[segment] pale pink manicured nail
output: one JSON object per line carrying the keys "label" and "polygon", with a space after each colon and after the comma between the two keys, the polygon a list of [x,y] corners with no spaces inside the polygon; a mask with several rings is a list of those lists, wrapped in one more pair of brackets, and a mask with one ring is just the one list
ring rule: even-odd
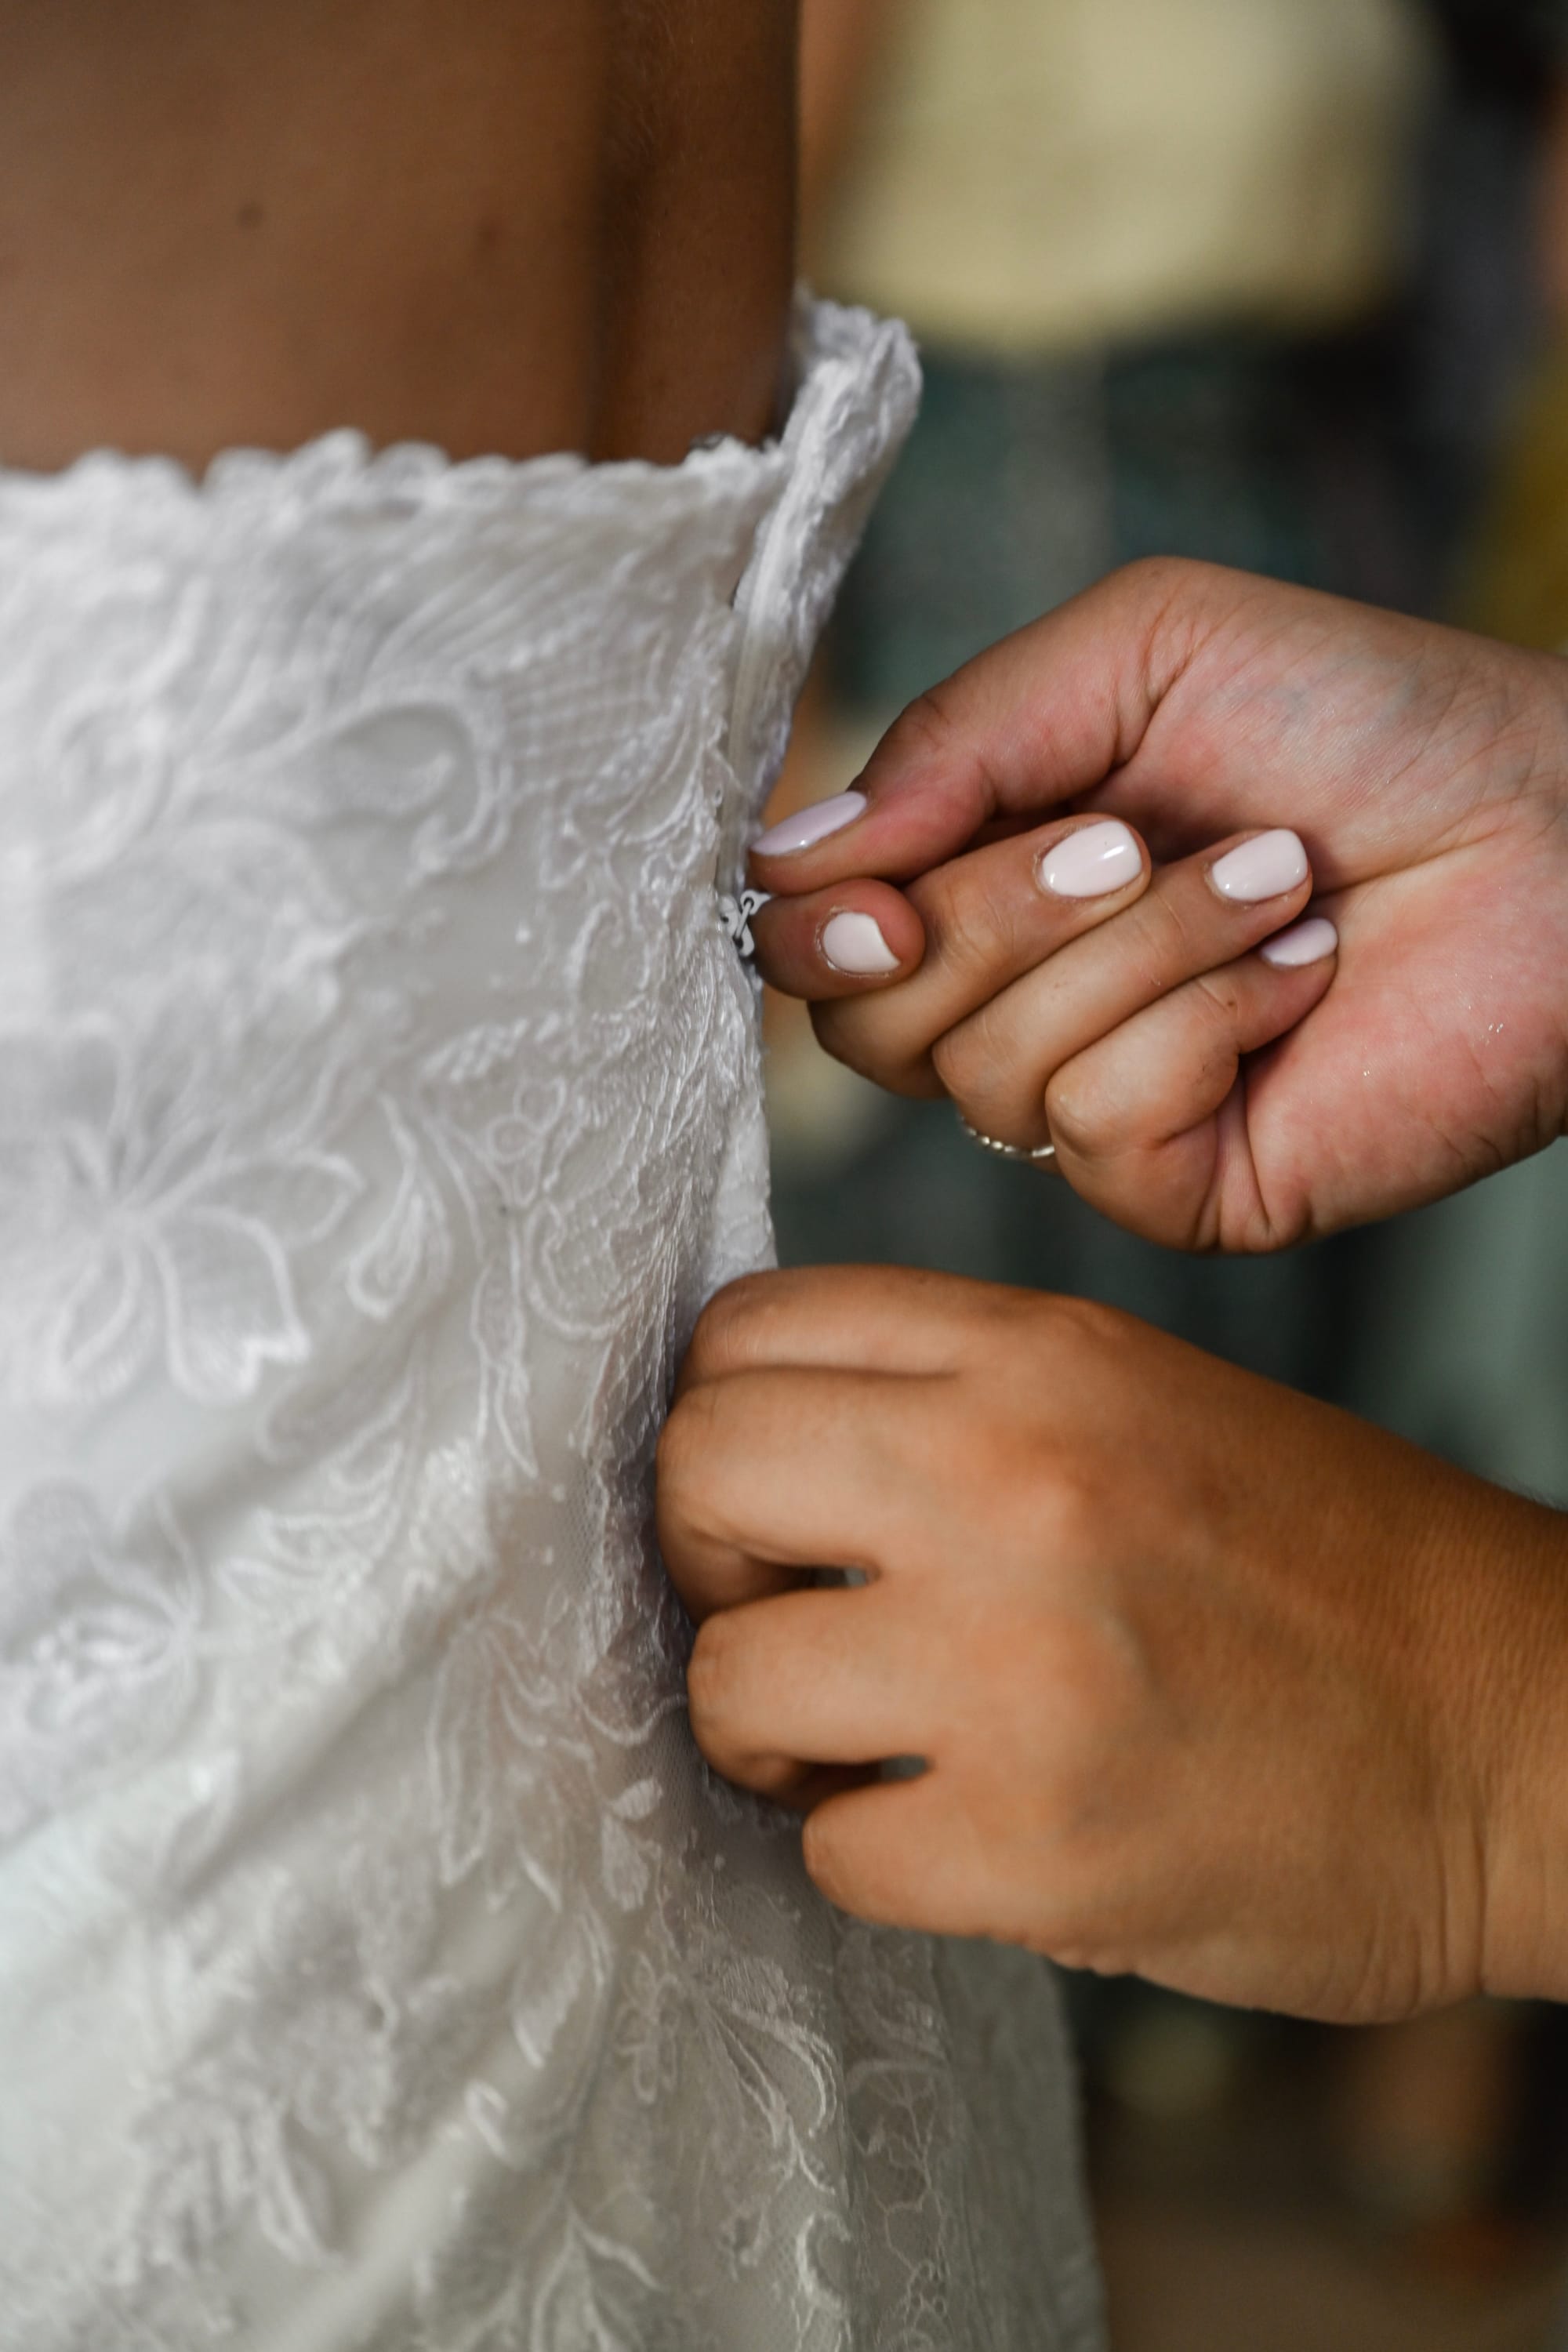
{"label": "pale pink manicured nail", "polygon": [[1312,916],[1272,937],[1258,950],[1264,961],[1279,969],[1290,970],[1310,965],[1336,952],[1339,942],[1337,929],[1330,919]]}
{"label": "pale pink manicured nail", "polygon": [[866,913],[846,911],[834,915],[824,927],[819,942],[826,960],[833,969],[847,975],[864,976],[886,974],[899,969],[900,959],[890,950],[875,919]]}
{"label": "pale pink manicured nail", "polygon": [[760,836],[752,845],[754,854],[773,856],[801,853],[849,824],[864,814],[868,804],[866,795],[851,789],[824,800],[781,821]]}
{"label": "pale pink manicured nail", "polygon": [[1226,899],[1244,904],[1259,903],[1297,887],[1307,877],[1310,868],[1304,847],[1295,832],[1280,829],[1260,835],[1231,850],[1212,866],[1209,877],[1215,888]]}
{"label": "pale pink manicured nail", "polygon": [[1043,888],[1072,899],[1087,899],[1121,890],[1142,874],[1142,857],[1134,836],[1121,821],[1109,820],[1076,829],[1058,842],[1039,859],[1037,872]]}

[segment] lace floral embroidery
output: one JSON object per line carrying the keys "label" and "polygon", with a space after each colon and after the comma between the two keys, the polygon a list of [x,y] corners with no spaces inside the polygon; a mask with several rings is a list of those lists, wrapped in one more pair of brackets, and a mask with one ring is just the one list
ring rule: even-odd
{"label": "lace floral embroidery", "polygon": [[914,397],[908,344],[856,313],[803,312],[802,394],[780,448],[703,450],[681,468],[462,466],[335,436],[289,459],[226,459],[199,493],[170,467],[97,458],[54,482],[0,477],[0,2340],[37,2352],[321,2346],[391,2352],[781,2352],[1090,2346],[1098,2321],[1071,2157],[1069,2096],[1046,1979],[1015,1955],[954,1955],[836,1921],[805,1881],[789,1823],[707,1778],[683,1722],[685,1627],[650,1549],[651,1451],[679,1349],[705,1297],[768,1251],[752,986],[718,916],[830,590]]}

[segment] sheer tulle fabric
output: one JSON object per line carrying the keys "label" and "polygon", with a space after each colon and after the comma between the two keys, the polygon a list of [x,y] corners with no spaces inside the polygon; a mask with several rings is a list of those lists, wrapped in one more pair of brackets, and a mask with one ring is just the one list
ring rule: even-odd
{"label": "sheer tulle fabric", "polygon": [[59,478],[0,477],[0,2343],[27,2352],[177,2352],[226,2342],[277,2352],[829,2352],[829,2347],[1089,2347],[1099,2320],[1075,2174],[1070,2084],[1047,1976],[1021,1957],[870,1932],[829,1914],[803,1876],[793,1825],[711,1780],[690,1747],[681,1701],[686,1632],[649,1543],[651,1453],[675,1361],[704,1297],[770,1251],[753,994],[720,918],[820,618],[915,398],[914,362],[900,331],[830,310],[801,312],[799,399],[780,445],[703,448],[681,467],[464,464],[336,435],[286,459],[233,455],[198,487],[166,464],[94,457]]}

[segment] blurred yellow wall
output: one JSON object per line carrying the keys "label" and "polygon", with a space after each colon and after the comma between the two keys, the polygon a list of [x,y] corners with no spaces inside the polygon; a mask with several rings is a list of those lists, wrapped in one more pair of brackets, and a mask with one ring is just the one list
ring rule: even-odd
{"label": "blurred yellow wall", "polygon": [[1409,146],[1430,80],[1429,39],[1410,0],[900,0],[835,207],[811,259],[822,288],[904,315],[923,335],[956,349],[1044,351],[1236,317],[1282,326],[1331,324],[1377,299],[1399,265]]}

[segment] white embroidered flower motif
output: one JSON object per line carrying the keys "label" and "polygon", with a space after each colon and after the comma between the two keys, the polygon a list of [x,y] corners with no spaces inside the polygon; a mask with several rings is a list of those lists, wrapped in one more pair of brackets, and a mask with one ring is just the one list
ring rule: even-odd
{"label": "white embroidered flower motif", "polygon": [[505,2352],[526,2346],[530,2352],[672,2352],[697,2340],[680,2330],[668,2287],[630,2243],[588,2223],[563,2189],[550,2200],[546,2228],[522,2233],[514,2201],[495,2191],[456,2207],[464,2226],[432,2243],[419,2260],[418,2332],[398,2341],[398,2352]]}
{"label": "white embroidered flower motif", "polygon": [[174,2275],[221,2284],[223,2242],[237,2227],[251,2228],[290,2265],[325,2269],[342,2260],[342,2172],[322,2153],[341,2143],[359,2168],[380,2173],[418,2152],[483,2045],[483,2019],[457,1978],[434,1966],[438,1921],[431,1881],[404,1858],[368,1854],[350,1819],[338,1820],[342,1855],[331,1904],[322,1904],[307,1874],[274,1870],[250,1893],[247,1964],[235,1967],[224,1906],[203,1890],[184,1908],[174,1933],[149,1932],[138,1945],[136,1966],[146,2096],[131,2138],[132,2181],[119,2284],[156,2299],[160,2280]]}
{"label": "white embroidered flower motif", "polygon": [[291,1257],[332,1231],[362,1187],[346,1160],[283,1139],[267,1146],[201,1116],[198,1107],[226,1101],[200,1046],[174,1038],[153,1040],[131,1071],[112,1037],[98,1028],[46,1040],[27,1036],[0,1040],[0,1360],[12,1390],[47,1403],[83,1402],[120,1393],[160,1352],[170,1381],[202,1405],[232,1405],[254,1395],[268,1366],[300,1364],[310,1346],[299,1309]]}
{"label": "white embroidered flower motif", "polygon": [[[20,2310],[29,2351],[298,2340],[328,2311],[376,2352],[843,2352],[846,2346],[1085,2352],[1100,2339],[1059,2121],[1069,2110],[1046,1981],[1027,1955],[957,1955],[834,1925],[806,1881],[787,1817],[708,1778],[680,1724],[689,1629],[655,1557],[649,1510],[653,1442],[681,1343],[712,1287],[769,1255],[752,987],[715,922],[819,616],[913,372],[892,331],[832,321],[803,337],[801,429],[763,453],[730,446],[681,469],[460,467],[335,436],[291,458],[231,457],[199,490],[162,466],[100,459],[41,487],[0,470],[0,1398],[10,1444],[0,1470],[0,1777],[47,1820],[0,1881],[0,1931],[33,1982],[0,2062],[0,2137],[20,2152],[21,2228],[0,2230],[0,2336]],[[39,1494],[46,1463],[92,1483]]]}
{"label": "white embroidered flower motif", "polygon": [[185,1718],[199,1682],[202,1588],[197,1565],[166,1511],[117,1536],[84,1489],[64,1483],[37,1487],[20,1503],[0,1543],[0,1842],[17,1835],[79,1790],[172,1740]]}
{"label": "white embroidered flower motif", "polygon": [[561,1906],[581,1823],[594,1820],[595,1752],[582,1699],[585,1666],[581,1629],[564,1589],[557,1588],[545,1604],[537,1628],[482,1595],[447,1634],[438,1669],[429,1748],[440,1864],[447,1884],[457,1885],[480,1870],[491,1905],[500,1905],[530,1883],[555,1910]]}

